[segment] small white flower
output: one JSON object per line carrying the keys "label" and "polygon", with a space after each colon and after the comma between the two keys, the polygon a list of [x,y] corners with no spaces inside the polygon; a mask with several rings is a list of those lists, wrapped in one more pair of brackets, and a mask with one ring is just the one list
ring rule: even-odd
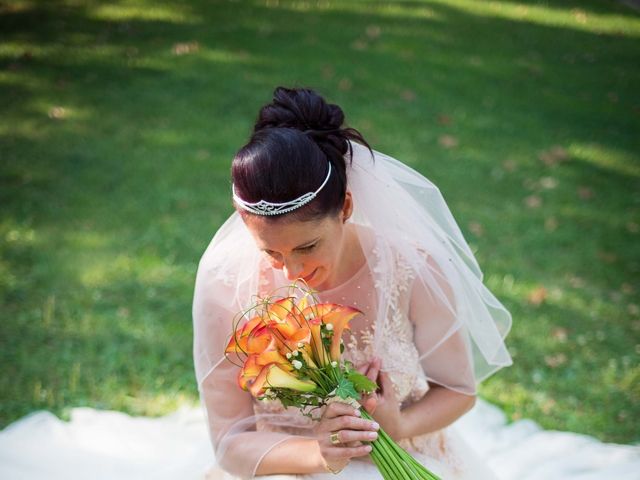
{"label": "small white flower", "polygon": [[286,354],[286,358],[289,359],[291,359],[292,355],[290,352],[287,352]]}
{"label": "small white flower", "polygon": [[295,351],[291,354],[295,357],[297,357],[299,355],[299,351],[297,350]]}
{"label": "small white flower", "polygon": [[332,324],[326,324],[326,326],[325,326],[328,331],[332,331],[334,327],[333,326]]}
{"label": "small white flower", "polygon": [[337,367],[338,363],[337,365],[337,361],[332,361],[331,364],[332,367]]}
{"label": "small white flower", "polygon": [[298,348],[303,348],[304,346],[305,345],[301,342],[299,343],[298,344]]}
{"label": "small white flower", "polygon": [[298,370],[302,368],[302,362],[298,360],[293,360],[292,363],[293,367]]}

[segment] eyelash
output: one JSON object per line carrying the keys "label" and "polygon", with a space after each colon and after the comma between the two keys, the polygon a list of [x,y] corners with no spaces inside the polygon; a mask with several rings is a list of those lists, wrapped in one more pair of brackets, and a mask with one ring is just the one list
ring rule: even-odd
{"label": "eyelash", "polygon": [[[313,244],[306,247],[300,248],[297,250],[303,252],[308,252],[315,248],[317,244]],[[274,252],[270,252],[272,251],[265,250],[265,253],[270,256],[272,257],[274,256]]]}

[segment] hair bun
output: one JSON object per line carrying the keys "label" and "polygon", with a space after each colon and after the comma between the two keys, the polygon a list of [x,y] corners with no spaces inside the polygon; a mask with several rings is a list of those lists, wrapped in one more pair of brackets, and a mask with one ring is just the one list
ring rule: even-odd
{"label": "hair bun", "polygon": [[314,136],[340,132],[344,119],[344,113],[338,105],[327,103],[322,96],[310,89],[304,88],[295,88],[291,89],[280,86],[274,90],[273,101],[261,108],[256,122],[254,126],[254,132],[267,128],[277,127],[298,129],[306,133],[310,133]]}

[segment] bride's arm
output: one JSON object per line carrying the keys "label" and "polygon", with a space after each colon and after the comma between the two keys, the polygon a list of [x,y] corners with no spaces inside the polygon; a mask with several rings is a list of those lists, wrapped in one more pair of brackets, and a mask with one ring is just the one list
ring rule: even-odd
{"label": "bride's arm", "polygon": [[402,416],[399,438],[409,438],[414,436],[439,430],[450,425],[474,406],[477,397],[456,392],[436,384],[430,384],[430,389],[423,398],[400,411]]}
{"label": "bride's arm", "polygon": [[419,400],[404,408],[400,409],[395,393],[394,387],[387,373],[379,370],[385,363],[376,357],[372,362],[361,370],[370,378],[376,380],[381,387],[379,392],[363,400],[365,407],[381,425],[384,430],[396,441],[436,431],[450,425],[475,405],[476,395],[469,395],[457,392],[437,384],[429,382],[429,391]]}

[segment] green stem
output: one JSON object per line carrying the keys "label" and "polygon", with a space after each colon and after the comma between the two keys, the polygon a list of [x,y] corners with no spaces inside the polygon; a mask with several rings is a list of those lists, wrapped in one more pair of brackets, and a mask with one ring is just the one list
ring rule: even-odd
{"label": "green stem", "polygon": [[376,447],[375,442],[372,443],[372,451],[370,454],[371,457],[385,480],[397,480],[393,475],[389,465],[377,446]]}
{"label": "green stem", "polygon": [[[408,475],[421,480],[442,480],[431,472],[411,455],[394,441],[383,429],[379,429],[378,434],[378,438],[372,445],[380,445],[379,451],[382,458],[388,462],[394,473],[399,472],[399,479],[406,479]],[[363,407],[360,409],[362,418],[370,420],[374,420]],[[395,480],[395,476],[390,478]]]}

